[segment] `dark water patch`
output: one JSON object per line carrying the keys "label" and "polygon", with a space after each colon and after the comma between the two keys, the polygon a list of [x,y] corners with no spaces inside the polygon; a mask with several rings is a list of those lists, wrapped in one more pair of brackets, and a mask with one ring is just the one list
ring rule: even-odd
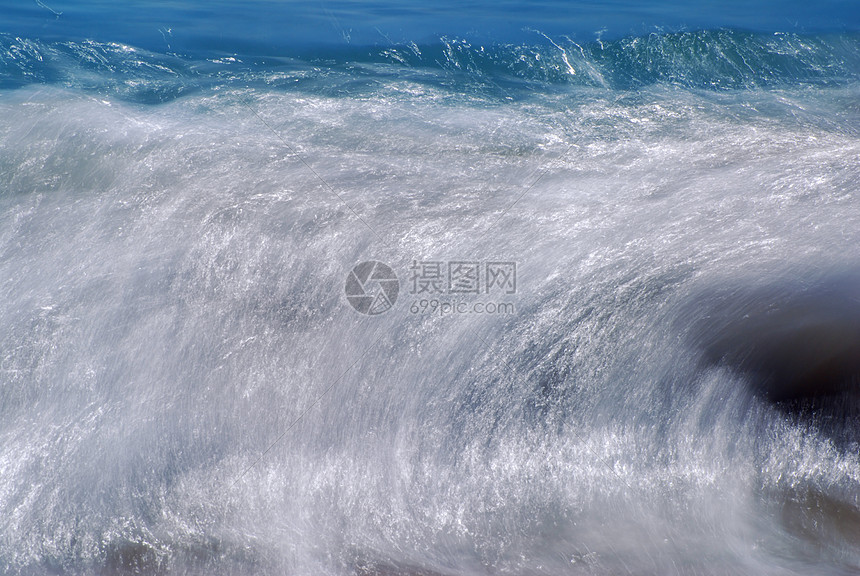
{"label": "dark water patch", "polygon": [[782,282],[751,287],[743,284],[719,289],[699,300],[695,307],[702,311],[691,332],[692,342],[700,350],[703,363],[709,366],[724,366],[746,379],[753,393],[791,414],[822,417],[821,424],[831,421],[822,415],[849,417],[856,414],[860,395],[860,277],[853,274],[802,281]]}

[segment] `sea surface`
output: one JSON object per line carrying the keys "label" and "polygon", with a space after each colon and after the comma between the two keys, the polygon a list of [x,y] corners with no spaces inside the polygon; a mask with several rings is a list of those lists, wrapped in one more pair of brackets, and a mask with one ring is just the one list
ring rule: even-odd
{"label": "sea surface", "polygon": [[366,576],[860,574],[860,3],[852,1],[419,1],[385,0],[204,2],[1,0],[0,5],[0,575],[230,574]]}

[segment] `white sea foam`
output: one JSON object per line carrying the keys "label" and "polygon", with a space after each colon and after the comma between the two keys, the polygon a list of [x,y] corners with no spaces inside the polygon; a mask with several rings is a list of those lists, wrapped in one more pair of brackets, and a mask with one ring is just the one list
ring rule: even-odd
{"label": "white sea foam", "polygon": [[[742,377],[719,368],[701,369],[679,326],[700,291],[716,283],[766,282],[855,270],[860,262],[860,143],[853,89],[697,93],[658,86],[634,94],[586,88],[503,103],[394,79],[366,97],[322,96],[290,91],[209,90],[155,107],[46,86],[6,93],[0,101],[0,395],[0,567],[10,573],[146,570],[288,573],[712,573],[844,573],[860,566],[857,529],[860,464],[857,448],[746,395]],[[411,260],[516,260],[518,281],[514,316],[408,314]],[[360,317],[343,298],[345,275],[355,263],[372,258],[389,263],[401,278],[401,301],[381,317]]]}

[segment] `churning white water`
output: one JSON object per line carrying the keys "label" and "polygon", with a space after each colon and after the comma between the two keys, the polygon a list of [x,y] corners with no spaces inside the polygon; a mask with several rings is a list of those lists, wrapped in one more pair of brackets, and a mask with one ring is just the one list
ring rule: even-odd
{"label": "churning white water", "polygon": [[[14,574],[94,573],[347,574],[846,574],[860,572],[860,447],[855,416],[788,413],[750,391],[749,375],[701,358],[718,295],[754,306],[761,291],[803,294],[860,271],[860,113],[857,86],[702,92],[659,83],[632,93],[585,85],[516,99],[468,94],[422,82],[418,70],[367,84],[334,83],[329,92],[282,89],[305,78],[301,69],[291,75],[264,77],[256,87],[214,86],[155,106],[61,85],[35,85],[5,93],[0,105],[0,572]],[[458,296],[455,300],[512,303],[512,314],[415,312],[422,295],[411,294],[412,261],[516,262],[516,292],[502,296]],[[347,303],[343,285],[356,262],[384,261],[401,279],[397,303],[382,315],[361,315]],[[118,90],[139,90],[129,78]]]}

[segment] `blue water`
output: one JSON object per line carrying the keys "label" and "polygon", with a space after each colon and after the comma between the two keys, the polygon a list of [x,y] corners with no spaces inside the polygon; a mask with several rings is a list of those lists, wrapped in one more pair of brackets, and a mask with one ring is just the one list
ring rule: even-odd
{"label": "blue water", "polygon": [[[0,2],[0,574],[293,574],[449,576],[499,574],[857,574],[860,570],[860,8],[857,2],[440,2],[67,2]],[[417,293],[416,270],[450,263],[516,271],[516,289],[493,291],[486,275],[474,295],[439,280],[439,292]],[[399,294],[358,312],[349,270],[366,260],[384,262],[399,278]]]}
{"label": "blue water", "polygon": [[860,26],[860,6],[848,0],[827,0],[815,3],[793,0],[698,2],[665,1],[659,2],[610,1],[468,2],[440,1],[431,6],[395,0],[373,2],[261,1],[237,2],[82,2],[58,0],[54,2],[3,2],[4,32],[46,39],[120,42],[155,51],[199,51],[253,52],[259,55],[287,54],[313,46],[362,46],[436,42],[442,35],[496,43],[534,41],[528,30],[539,30],[551,36],[567,35],[580,42],[665,31],[729,28],[761,32],[819,33],[857,31]]}

